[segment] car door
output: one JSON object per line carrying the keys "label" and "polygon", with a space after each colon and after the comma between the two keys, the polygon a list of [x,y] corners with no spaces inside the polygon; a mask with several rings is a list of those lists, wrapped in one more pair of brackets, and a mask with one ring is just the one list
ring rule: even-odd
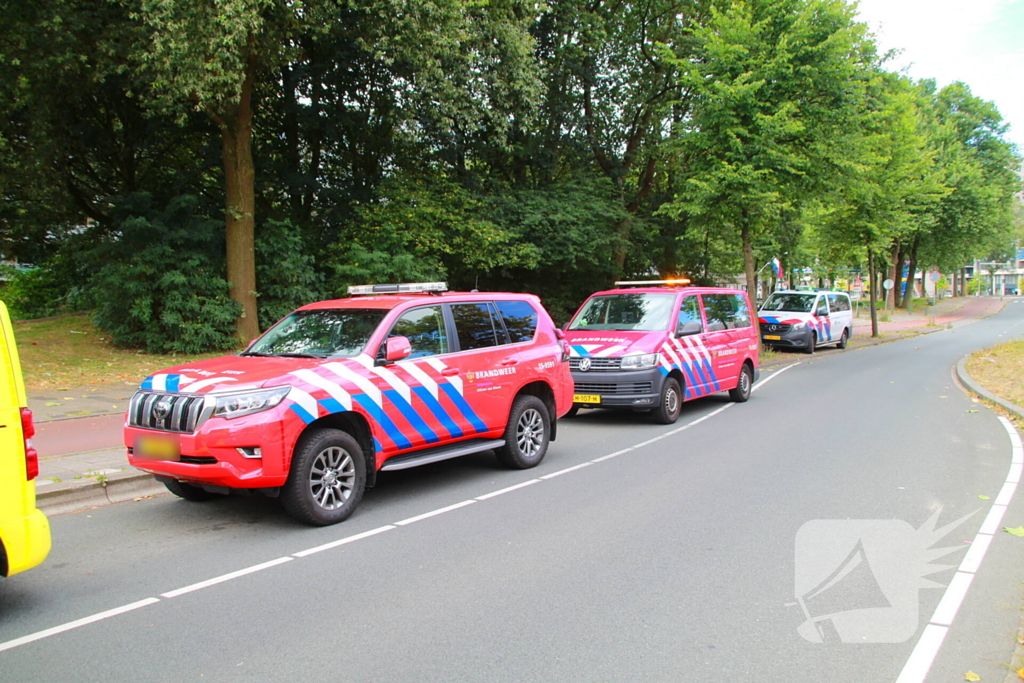
{"label": "car door", "polygon": [[462,396],[467,408],[476,418],[478,431],[504,430],[510,410],[521,367],[521,359],[516,347],[509,344],[508,336],[492,302],[486,301],[448,303],[458,348],[452,360],[459,369],[463,392]]}
{"label": "car door", "polygon": [[716,392],[733,387],[736,383],[740,364],[735,348],[735,340],[739,338],[736,330],[738,311],[738,303],[736,295],[728,293],[702,295],[707,321],[707,330],[705,341],[711,356],[714,371],[712,391]]}
{"label": "car door", "polygon": [[829,342],[833,341],[833,327],[829,316],[828,297],[823,294],[819,294],[814,305],[812,321],[818,337],[819,343]]}
{"label": "car door", "polygon": [[704,324],[698,295],[685,295],[681,300],[676,317],[676,324],[674,332],[663,346],[661,366],[664,374],[675,368],[679,369],[683,376],[684,401],[708,394],[713,369],[708,352],[703,342]]}

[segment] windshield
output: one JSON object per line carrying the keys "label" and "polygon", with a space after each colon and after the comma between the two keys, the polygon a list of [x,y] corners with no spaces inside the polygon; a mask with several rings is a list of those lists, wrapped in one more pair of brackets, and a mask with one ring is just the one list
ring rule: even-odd
{"label": "windshield", "polygon": [[351,357],[356,356],[364,350],[370,337],[386,314],[387,310],[375,309],[320,309],[294,312],[276,324],[250,346],[242,355],[257,355],[325,358]]}
{"label": "windshield", "polygon": [[588,300],[584,306],[569,324],[568,330],[659,331],[668,329],[676,294],[664,293],[636,293],[595,296]]}
{"label": "windshield", "polygon": [[767,311],[774,311],[797,312],[805,313],[811,312],[816,296],[815,294],[779,293],[774,293],[765,301],[760,310]]}

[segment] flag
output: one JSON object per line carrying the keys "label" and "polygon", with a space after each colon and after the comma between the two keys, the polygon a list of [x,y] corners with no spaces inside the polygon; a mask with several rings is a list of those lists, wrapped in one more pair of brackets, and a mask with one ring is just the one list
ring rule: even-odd
{"label": "flag", "polygon": [[776,278],[779,278],[781,275],[781,263],[777,257],[772,259],[772,267]]}

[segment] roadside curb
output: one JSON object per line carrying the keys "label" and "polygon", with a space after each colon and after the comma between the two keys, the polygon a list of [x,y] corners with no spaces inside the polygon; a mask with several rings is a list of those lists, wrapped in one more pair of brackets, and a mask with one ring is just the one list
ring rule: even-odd
{"label": "roadside curb", "polygon": [[64,514],[115,503],[123,502],[167,492],[166,488],[150,474],[139,472],[114,473],[105,481],[101,482],[91,478],[74,482],[63,482],[41,490],[37,489],[36,499],[38,508],[48,516]]}
{"label": "roadside curb", "polygon": [[1024,419],[1024,407],[1018,405],[994,394],[984,388],[972,378],[966,368],[966,362],[970,356],[968,355],[961,359],[956,366],[956,373],[959,380],[970,392],[974,393],[1023,419]]}

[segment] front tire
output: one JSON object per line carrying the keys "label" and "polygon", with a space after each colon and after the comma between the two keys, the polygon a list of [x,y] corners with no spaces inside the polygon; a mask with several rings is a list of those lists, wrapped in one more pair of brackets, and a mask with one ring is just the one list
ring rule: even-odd
{"label": "front tire", "polygon": [[348,518],[359,504],[366,486],[366,462],[358,442],[347,433],[333,429],[313,429],[301,438],[294,452],[289,477],[281,491],[281,499],[285,509],[295,519],[312,526],[325,526],[341,522]]}
{"label": "front tire", "polygon": [[739,377],[737,386],[729,391],[729,395],[731,400],[738,403],[746,402],[750,397],[752,390],[752,385],[753,381],[752,372],[749,365],[744,364]]}
{"label": "front tire", "polygon": [[169,479],[164,479],[163,482],[168,491],[181,498],[193,502],[201,502],[210,500],[218,496],[218,494],[207,491],[199,486],[189,483],[177,480]]}
{"label": "front tire", "polygon": [[526,469],[534,467],[543,460],[550,440],[551,422],[547,408],[541,399],[532,395],[521,395],[514,401],[509,417],[504,437],[505,445],[495,451],[501,465],[514,469]]}
{"label": "front tire", "polygon": [[814,354],[817,346],[817,336],[815,332],[811,332],[806,346],[803,351],[808,354]]}
{"label": "front tire", "polygon": [[655,418],[660,424],[672,424],[676,422],[681,411],[682,397],[681,389],[678,381],[672,377],[667,377],[664,382],[659,401],[658,409],[656,409]]}

